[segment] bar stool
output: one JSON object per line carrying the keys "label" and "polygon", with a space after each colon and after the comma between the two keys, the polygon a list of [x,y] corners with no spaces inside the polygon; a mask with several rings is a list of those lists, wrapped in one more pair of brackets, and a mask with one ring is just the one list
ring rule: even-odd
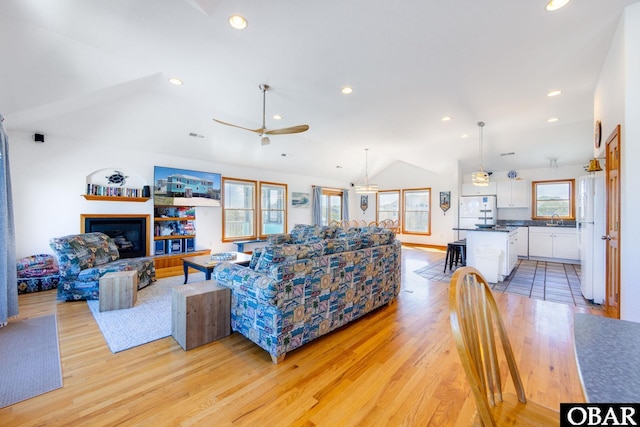
{"label": "bar stool", "polygon": [[466,239],[453,242],[447,244],[447,250],[445,258],[444,272],[446,272],[447,266],[448,265],[451,272],[453,269],[453,265],[458,266],[458,262],[462,266],[466,265]]}
{"label": "bar stool", "polygon": [[462,266],[466,266],[466,238],[464,239],[458,240],[452,243],[458,245],[460,253],[460,261]]}

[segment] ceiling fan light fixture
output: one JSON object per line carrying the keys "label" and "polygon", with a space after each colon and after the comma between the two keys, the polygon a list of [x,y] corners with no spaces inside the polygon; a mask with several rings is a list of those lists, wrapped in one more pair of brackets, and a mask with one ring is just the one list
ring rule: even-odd
{"label": "ceiling fan light fixture", "polygon": [[213,118],[214,121],[221,124],[245,130],[256,133],[261,136],[261,144],[266,145],[270,144],[270,140],[267,135],[282,135],[299,133],[309,131],[309,125],[299,125],[276,129],[267,129],[266,124],[266,94],[271,88],[268,84],[264,83],[259,85],[259,89],[261,90],[263,99],[262,106],[262,125],[259,129],[254,129],[229,123]]}
{"label": "ceiling fan light fixture", "polygon": [[472,184],[476,186],[489,186],[489,173],[484,172],[482,164],[483,162],[483,128],[486,124],[483,122],[478,122],[477,124],[479,128],[479,144],[480,170],[472,173]]}
{"label": "ceiling fan light fixture", "polygon": [[359,183],[355,185],[355,194],[374,194],[378,192],[378,185],[371,183],[369,183],[368,178],[368,148],[365,148],[365,178],[364,183]]}

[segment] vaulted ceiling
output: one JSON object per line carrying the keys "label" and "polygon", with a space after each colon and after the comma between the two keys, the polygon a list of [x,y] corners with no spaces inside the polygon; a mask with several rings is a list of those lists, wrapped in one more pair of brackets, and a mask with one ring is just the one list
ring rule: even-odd
{"label": "vaulted ceiling", "polygon": [[[369,177],[398,160],[442,174],[459,166],[468,174],[480,164],[478,121],[484,121],[483,164],[488,171],[544,167],[554,158],[558,164],[586,164],[592,155],[594,87],[624,7],[639,0],[575,0],[556,12],[545,11],[546,0],[473,0],[382,2],[351,0],[302,1],[298,0],[4,0],[0,15],[0,108],[8,131],[41,132],[51,136],[215,161],[353,181],[364,176],[364,148],[369,148]],[[308,123],[309,132],[271,137],[271,145],[261,146],[259,135],[213,122],[215,118],[249,128],[260,128],[262,117],[261,82],[273,87],[267,95],[267,128],[279,128]],[[240,31],[229,26],[228,17],[237,12],[248,19],[248,28]],[[176,87],[167,80],[177,76],[184,84]],[[350,96],[340,93],[343,86],[354,88]],[[554,88],[563,91],[558,97],[546,96]]]}

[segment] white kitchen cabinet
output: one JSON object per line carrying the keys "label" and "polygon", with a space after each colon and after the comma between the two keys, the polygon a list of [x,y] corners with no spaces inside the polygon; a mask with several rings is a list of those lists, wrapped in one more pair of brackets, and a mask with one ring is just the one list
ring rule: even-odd
{"label": "white kitchen cabinet", "polygon": [[496,182],[497,198],[497,208],[526,208],[530,207],[529,188],[530,184],[529,181],[519,180],[514,180],[510,181],[502,181]]}
{"label": "white kitchen cabinet", "polygon": [[517,256],[519,257],[528,258],[529,254],[529,241],[528,234],[529,236],[529,231],[528,227],[518,227],[517,234]]}
{"label": "white kitchen cabinet", "polygon": [[466,236],[467,265],[477,268],[489,282],[494,283],[501,281],[512,272],[517,262],[517,249],[516,251],[518,229],[514,228],[508,231],[506,230],[468,230]]}
{"label": "white kitchen cabinet", "polygon": [[552,227],[529,227],[529,257],[552,258],[567,260],[579,260],[579,252],[577,236],[577,232],[575,228]]}
{"label": "white kitchen cabinet", "polygon": [[486,186],[476,186],[472,184],[462,184],[461,191],[461,195],[464,196],[489,195],[497,195],[497,189],[496,182],[491,182]]}
{"label": "white kitchen cabinet", "polygon": [[518,247],[519,229],[509,233],[508,241],[507,258],[508,263],[507,268],[508,274],[510,274],[516,266],[518,258]]}

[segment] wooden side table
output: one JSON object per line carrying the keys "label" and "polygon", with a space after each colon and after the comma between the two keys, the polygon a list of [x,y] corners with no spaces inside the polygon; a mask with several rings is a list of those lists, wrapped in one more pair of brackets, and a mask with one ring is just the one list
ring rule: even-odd
{"label": "wooden side table", "polygon": [[137,299],[138,281],[138,272],[134,270],[132,271],[124,271],[107,273],[99,278],[99,312],[128,308],[132,308],[135,304]]}
{"label": "wooden side table", "polygon": [[172,288],[172,335],[185,351],[193,348],[227,336],[231,334],[230,317],[231,296],[230,289],[219,285],[214,281],[204,281],[186,285],[177,286]]}

